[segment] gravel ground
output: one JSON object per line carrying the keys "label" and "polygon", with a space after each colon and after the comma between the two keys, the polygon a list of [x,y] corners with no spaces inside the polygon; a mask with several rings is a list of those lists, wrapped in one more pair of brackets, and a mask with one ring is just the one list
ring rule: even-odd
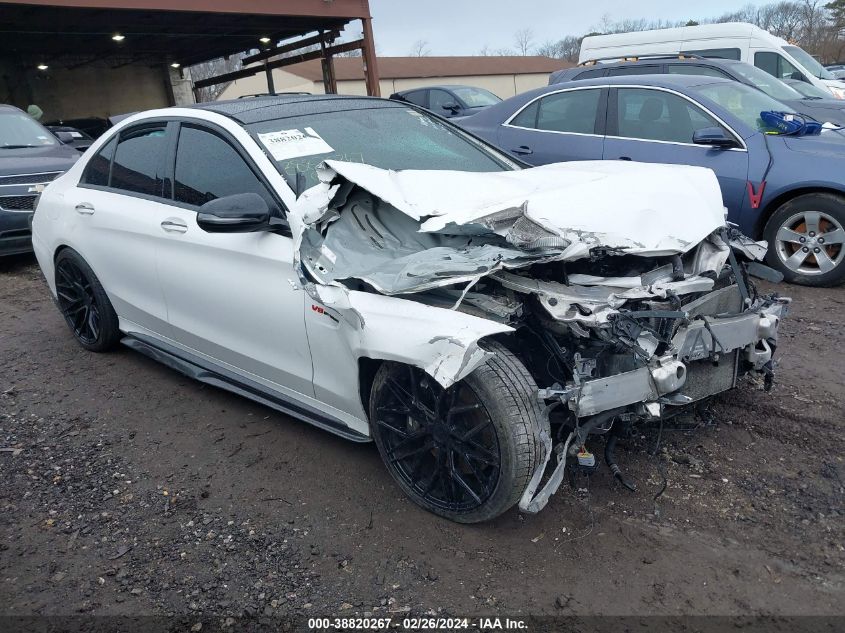
{"label": "gravel ground", "polygon": [[[374,446],[350,443],[236,396],[196,383],[126,348],[106,355],[89,354],[76,345],[51,301],[32,257],[0,259],[0,615],[177,615],[187,620],[372,614],[535,615],[845,615],[844,458],[845,289],[779,288],[796,299],[789,319],[783,324],[778,378],[771,394],[750,382],[713,402],[705,418],[684,420],[664,430],[656,455],[657,430],[648,430],[618,450],[619,463],[640,488],[628,493],[602,468],[591,479],[564,486],[539,516],[521,516],[514,510],[487,524],[461,527],[429,514],[407,501],[383,467]],[[669,486],[655,502],[664,480]]]}

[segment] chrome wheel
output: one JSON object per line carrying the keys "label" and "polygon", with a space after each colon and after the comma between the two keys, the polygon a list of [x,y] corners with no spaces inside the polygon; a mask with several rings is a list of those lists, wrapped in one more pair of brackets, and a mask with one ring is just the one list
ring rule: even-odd
{"label": "chrome wheel", "polygon": [[835,269],[845,258],[845,229],[833,216],[820,211],[803,211],[793,215],[784,222],[778,230],[775,239],[775,248],[779,258],[787,268],[794,272],[806,275],[822,275]]}

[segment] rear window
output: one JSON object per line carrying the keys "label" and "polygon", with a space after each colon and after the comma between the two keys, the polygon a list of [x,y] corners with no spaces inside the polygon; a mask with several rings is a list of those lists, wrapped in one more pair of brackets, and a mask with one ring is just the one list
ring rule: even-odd
{"label": "rear window", "polygon": [[115,152],[111,173],[110,187],[131,192],[154,196],[163,196],[164,164],[163,157],[166,146],[165,126],[130,130],[122,133]]}

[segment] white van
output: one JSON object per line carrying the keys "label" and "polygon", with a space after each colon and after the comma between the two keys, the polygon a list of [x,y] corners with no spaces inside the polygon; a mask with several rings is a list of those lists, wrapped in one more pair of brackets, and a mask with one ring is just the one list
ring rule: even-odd
{"label": "white van", "polygon": [[586,37],[581,44],[579,63],[601,60],[608,60],[645,55],[691,53],[706,57],[714,57],[740,60],[752,64],[781,79],[787,78],[799,79],[831,92],[836,98],[845,99],[845,84],[837,80],[816,59],[800,48],[756,26],[746,23],[723,23]]}

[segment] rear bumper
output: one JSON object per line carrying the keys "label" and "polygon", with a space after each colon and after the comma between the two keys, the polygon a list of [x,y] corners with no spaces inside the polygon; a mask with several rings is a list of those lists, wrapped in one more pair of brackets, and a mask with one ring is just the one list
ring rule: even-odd
{"label": "rear bumper", "polygon": [[32,211],[0,211],[0,256],[32,252],[31,229]]}
{"label": "rear bumper", "polygon": [[786,312],[788,300],[782,300],[736,316],[699,318],[680,328],[672,338],[671,352],[651,361],[648,366],[610,376],[589,380],[558,390],[547,389],[539,391],[543,399],[559,399],[565,402],[573,413],[580,418],[610,410],[640,404],[647,417],[660,417],[664,405],[673,406],[687,404],[735,387],[738,369],[742,367],[759,371],[770,364],[773,351],[771,345],[776,339],[779,322]]}

